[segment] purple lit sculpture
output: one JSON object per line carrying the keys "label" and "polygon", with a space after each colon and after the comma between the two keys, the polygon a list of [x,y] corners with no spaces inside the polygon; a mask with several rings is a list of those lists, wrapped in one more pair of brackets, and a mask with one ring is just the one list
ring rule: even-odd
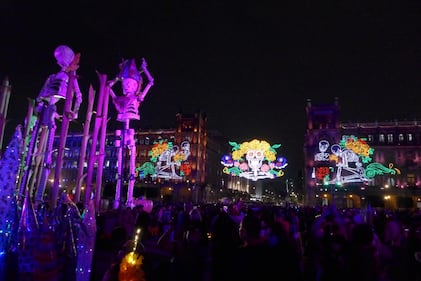
{"label": "purple lit sculpture", "polygon": [[[154,80],[147,68],[147,64],[144,58],[142,61],[141,70],[137,70],[135,59],[124,60],[120,67],[120,73],[115,79],[108,82],[109,93],[112,98],[113,103],[117,111],[117,120],[124,123],[123,130],[116,130],[116,136],[122,139],[115,142],[118,149],[118,171],[119,179],[117,183],[114,205],[115,210],[119,207],[120,199],[120,195],[123,176],[123,163],[124,147],[128,147],[130,151],[129,176],[129,180],[126,206],[133,207],[133,191],[135,179],[135,165],[136,149],[134,141],[134,129],[130,128],[130,120],[140,120],[139,110],[138,109],[154,82]],[[116,95],[111,88],[120,80],[122,87],[122,95]],[[146,76],[148,82],[142,90],[143,81],[142,73]]]}

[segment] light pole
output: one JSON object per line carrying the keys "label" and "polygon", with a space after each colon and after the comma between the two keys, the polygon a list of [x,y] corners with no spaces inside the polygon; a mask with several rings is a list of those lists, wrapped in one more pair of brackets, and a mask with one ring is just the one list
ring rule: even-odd
{"label": "light pole", "polygon": [[335,205],[334,202],[335,201],[334,198],[334,189],[335,185],[334,184],[330,184],[331,196],[331,205]]}

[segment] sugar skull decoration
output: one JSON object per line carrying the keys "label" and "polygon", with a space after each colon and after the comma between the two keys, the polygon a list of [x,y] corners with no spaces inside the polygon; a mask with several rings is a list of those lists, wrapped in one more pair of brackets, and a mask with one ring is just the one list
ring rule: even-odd
{"label": "sugar skull decoration", "polygon": [[228,142],[232,147],[232,155],[224,155],[221,160],[221,164],[225,166],[223,170],[224,173],[249,179],[256,181],[262,179],[273,179],[284,175],[283,169],[287,166],[287,162],[285,158],[276,156],[277,152],[276,149],[280,147],[280,144],[275,144],[271,146],[268,142],[255,139],[251,141],[239,144],[235,142]]}

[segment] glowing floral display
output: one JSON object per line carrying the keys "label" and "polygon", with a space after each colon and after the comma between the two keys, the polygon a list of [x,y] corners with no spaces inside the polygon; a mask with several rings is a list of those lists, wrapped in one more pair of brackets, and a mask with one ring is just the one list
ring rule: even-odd
{"label": "glowing floral display", "polygon": [[190,143],[187,141],[183,141],[180,146],[176,145],[171,141],[165,139],[161,139],[154,142],[152,149],[148,152],[148,156],[150,156],[150,161],[144,163],[135,170],[140,178],[144,178],[148,175],[158,178],[173,179],[180,179],[191,174],[191,167],[188,158],[190,154]]}
{"label": "glowing floral display", "polygon": [[365,139],[354,137],[356,136],[344,136],[340,142],[340,148],[344,150],[348,150],[353,152],[360,157],[362,162],[364,163],[368,163],[372,161],[372,159],[370,156],[374,153],[374,149],[370,147],[367,143]]}
{"label": "glowing floral display", "polygon": [[[321,140],[319,143],[319,152],[315,154],[314,160],[319,163],[333,163],[333,165],[319,165],[313,169],[313,177],[325,184],[339,184],[358,182],[367,182],[372,180],[376,175],[393,174],[400,174],[400,170],[393,167],[392,162],[387,167],[382,164],[377,162],[371,163],[374,150],[369,145],[364,138],[359,138],[352,135],[349,136],[345,135],[338,144],[331,145],[327,140]],[[331,154],[328,152],[329,146]]]}
{"label": "glowing floral display", "polygon": [[272,179],[283,176],[285,171],[281,170],[287,166],[287,160],[283,157],[276,157],[277,153],[276,149],[280,147],[280,144],[275,144],[271,146],[268,142],[255,139],[251,141],[239,144],[235,142],[228,142],[232,147],[232,155],[224,155],[221,160],[221,164],[225,166],[223,172],[230,175],[242,177],[256,181],[260,179]]}

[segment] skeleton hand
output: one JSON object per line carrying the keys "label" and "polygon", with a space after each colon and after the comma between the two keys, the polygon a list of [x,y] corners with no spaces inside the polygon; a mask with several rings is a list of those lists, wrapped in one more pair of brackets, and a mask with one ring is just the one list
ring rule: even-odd
{"label": "skeleton hand", "polygon": [[147,67],[147,63],[145,59],[143,57],[142,59],[142,63],[141,68],[144,69]]}
{"label": "skeleton hand", "polygon": [[41,100],[39,103],[38,101],[36,108],[36,112],[40,113],[43,109],[44,108],[44,104]]}
{"label": "skeleton hand", "polygon": [[121,80],[120,77],[116,77],[116,78],[107,82],[107,86],[111,88],[115,83]]}
{"label": "skeleton hand", "polygon": [[65,116],[71,121],[77,119],[77,114],[75,114],[75,113],[71,111],[66,111],[68,112],[64,112]]}

